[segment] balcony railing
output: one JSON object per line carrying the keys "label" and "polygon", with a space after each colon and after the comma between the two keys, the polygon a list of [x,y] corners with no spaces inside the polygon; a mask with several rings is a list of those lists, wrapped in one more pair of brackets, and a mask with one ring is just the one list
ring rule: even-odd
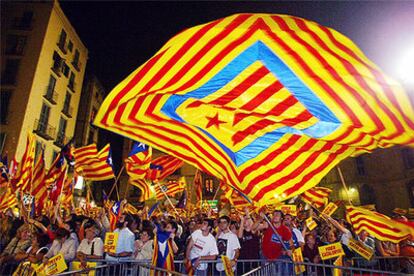
{"label": "balcony railing", "polygon": [[66,141],[69,141],[68,137],[66,136],[62,133],[58,133],[57,137],[54,143],[57,146],[61,148],[65,145]]}
{"label": "balcony railing", "polygon": [[43,96],[46,100],[47,99],[51,104],[55,105],[57,102],[58,98],[58,94],[57,92],[53,90],[48,88],[46,92]]}
{"label": "balcony railing", "polygon": [[62,113],[66,115],[67,117],[72,118],[73,111],[73,107],[71,106],[64,106],[62,110]]}
{"label": "balcony railing", "polygon": [[81,67],[82,67],[82,62],[81,64],[78,60],[78,62],[73,61],[71,62],[74,68],[79,72]]}
{"label": "balcony railing", "polygon": [[69,81],[67,87],[68,85],[69,90],[70,89],[74,92],[75,92],[75,88],[76,84],[74,81]]}
{"label": "balcony railing", "polygon": [[50,125],[38,119],[36,119],[34,125],[34,133],[35,133],[39,136],[47,140],[53,140],[55,136],[56,129]]}
{"label": "balcony railing", "polygon": [[58,41],[57,44],[62,53],[65,54],[67,53],[67,47],[65,43],[65,42]]}

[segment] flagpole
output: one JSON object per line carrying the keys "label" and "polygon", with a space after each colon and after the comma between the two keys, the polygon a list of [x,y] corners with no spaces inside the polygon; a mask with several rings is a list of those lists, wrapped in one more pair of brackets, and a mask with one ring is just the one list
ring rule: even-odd
{"label": "flagpole", "polygon": [[338,172],[340,177],[341,182],[343,186],[343,188],[344,188],[347,195],[349,204],[352,205],[351,198],[350,200],[349,192],[344,179],[342,172],[339,166],[336,166]]}
{"label": "flagpole", "polygon": [[216,196],[217,198],[218,192],[220,189],[220,184],[219,184],[214,195],[213,199],[211,200],[215,200]]}
{"label": "flagpole", "polygon": [[[117,185],[116,185],[120,176],[123,171],[125,167],[124,165],[123,165],[120,170],[118,174],[115,179],[114,183],[108,195],[108,199],[109,199],[115,187],[117,187]],[[118,201],[119,199],[119,193],[118,195]]]}
{"label": "flagpole", "polygon": [[155,182],[156,184],[167,199],[170,204],[175,212],[177,216],[180,220],[183,224],[183,222],[179,214],[169,197],[161,187],[157,179]]}

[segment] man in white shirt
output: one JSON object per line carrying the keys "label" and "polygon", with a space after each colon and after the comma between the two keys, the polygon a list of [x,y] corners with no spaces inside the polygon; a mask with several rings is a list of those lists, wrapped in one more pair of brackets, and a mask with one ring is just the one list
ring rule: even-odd
{"label": "man in white shirt", "polygon": [[109,261],[116,261],[120,258],[125,259],[130,259],[134,251],[134,247],[135,235],[128,229],[127,225],[133,221],[130,215],[121,215],[117,223],[117,227],[114,231],[114,233],[118,233],[118,244],[117,242],[115,253],[107,253],[105,260]]}
{"label": "man in white shirt", "polygon": [[293,216],[290,214],[285,214],[283,220],[283,224],[291,230],[292,234],[292,238],[293,244],[295,248],[299,248],[299,247],[303,250],[305,243],[305,241],[301,231],[298,229],[296,227]]}
{"label": "man in white shirt", "polygon": [[[234,271],[236,267],[237,260],[240,253],[240,244],[237,235],[230,231],[229,227],[230,223],[230,218],[227,216],[221,216],[219,219],[219,230],[217,236],[217,245],[219,252],[219,256],[225,255],[229,258]],[[216,269],[220,272],[224,271],[224,266],[220,258],[216,265]]]}
{"label": "man in white shirt", "polygon": [[95,224],[91,225],[85,229],[85,237],[81,242],[78,248],[77,253],[77,258],[82,262],[83,262],[87,259],[99,259],[103,258],[103,250],[104,244],[101,238],[99,237],[98,237],[100,230],[94,225]]}
{"label": "man in white shirt", "polygon": [[215,260],[218,254],[218,250],[216,245],[216,241],[213,235],[210,233],[214,225],[213,221],[210,219],[204,219],[201,228],[193,232],[188,243],[185,256],[184,263],[189,263],[193,267],[195,271],[194,275],[207,275],[208,269],[207,271],[208,265],[205,263],[199,263],[205,260]]}

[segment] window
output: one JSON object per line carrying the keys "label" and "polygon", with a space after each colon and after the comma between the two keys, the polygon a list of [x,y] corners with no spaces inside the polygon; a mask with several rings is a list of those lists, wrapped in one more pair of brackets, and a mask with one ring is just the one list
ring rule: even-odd
{"label": "window", "polygon": [[48,123],[50,112],[50,108],[47,104],[43,103],[39,120],[38,128],[37,130],[43,133],[46,133]]}
{"label": "window", "polygon": [[1,124],[6,124],[7,122],[8,109],[12,90],[3,90],[2,88],[0,95],[0,120]]}
{"label": "window", "polygon": [[65,45],[66,41],[67,34],[64,29],[62,29],[60,35],[58,43],[59,48],[65,53],[66,53]]}
{"label": "window", "polygon": [[68,48],[69,52],[72,52],[73,50],[73,43],[70,39],[68,43]]}
{"label": "window", "polygon": [[52,69],[59,77],[62,69],[63,60],[60,56],[55,50],[53,56],[53,62]]}
{"label": "window", "polygon": [[6,41],[6,54],[18,55],[22,55],[24,50],[25,44],[26,46],[26,41],[27,37],[26,36],[16,35],[8,35]]}
{"label": "window", "polygon": [[363,160],[362,156],[359,156],[355,158],[357,171],[358,175],[365,175],[365,169]]}
{"label": "window", "polygon": [[71,72],[70,75],[68,86],[70,88],[73,90],[74,90],[75,80],[75,76],[73,72]]}
{"label": "window", "polygon": [[62,71],[65,77],[69,77],[70,69],[66,63],[67,62],[63,62]]}
{"label": "window", "polygon": [[49,83],[47,87],[47,91],[46,94],[47,98],[52,98],[54,93],[56,82],[56,78],[51,75],[49,81]]}
{"label": "window", "polygon": [[90,130],[89,132],[88,139],[88,144],[90,144],[94,143],[94,131]]}
{"label": "window", "polygon": [[66,93],[66,94],[64,102],[63,110],[62,110],[64,114],[68,115],[70,112],[69,113],[71,98],[71,93],[67,92]]}
{"label": "window", "polygon": [[58,132],[57,137],[57,141],[59,144],[63,145],[64,142],[67,123],[67,120],[62,117],[60,119]]}
{"label": "window", "polygon": [[78,65],[79,61],[79,58],[80,54],[78,50],[76,48],[74,56],[72,63],[77,69],[79,65],[79,63]]}
{"label": "window", "polygon": [[414,168],[414,150],[409,148],[406,148],[402,149],[402,156],[404,164],[404,166],[406,169],[410,169]]}
{"label": "window", "polygon": [[36,140],[35,151],[35,159],[34,159],[35,161],[38,160],[38,159],[43,148],[43,144],[40,142]]}
{"label": "window", "polygon": [[2,74],[1,84],[8,84],[13,85],[16,83],[17,75],[20,63],[20,60],[16,59],[7,59],[6,62],[5,68]]}

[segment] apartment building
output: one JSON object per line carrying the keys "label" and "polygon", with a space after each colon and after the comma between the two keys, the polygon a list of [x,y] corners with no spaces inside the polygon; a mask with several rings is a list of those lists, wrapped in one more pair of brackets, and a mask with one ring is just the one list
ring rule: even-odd
{"label": "apartment building", "polygon": [[18,161],[22,156],[25,148],[27,133],[32,132],[36,134],[36,154],[44,147],[46,164],[50,165],[60,148],[73,137],[83,81],[88,55],[88,50],[82,42],[56,0],[49,2],[2,2],[1,17],[1,100],[0,151],[7,154],[11,157],[15,155]]}

